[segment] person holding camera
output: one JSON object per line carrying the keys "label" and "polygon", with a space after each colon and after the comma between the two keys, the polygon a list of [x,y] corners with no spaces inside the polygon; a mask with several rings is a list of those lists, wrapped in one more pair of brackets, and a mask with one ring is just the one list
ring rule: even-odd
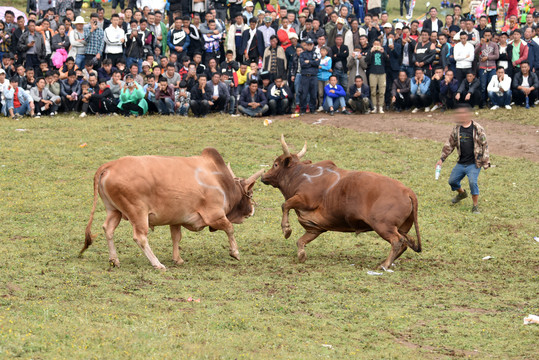
{"label": "person holding camera", "polygon": [[98,16],[95,12],[90,15],[90,20],[89,24],[85,25],[84,29],[85,51],[85,61],[94,61],[94,67],[99,67],[104,46],[104,31],[97,24],[98,20]]}

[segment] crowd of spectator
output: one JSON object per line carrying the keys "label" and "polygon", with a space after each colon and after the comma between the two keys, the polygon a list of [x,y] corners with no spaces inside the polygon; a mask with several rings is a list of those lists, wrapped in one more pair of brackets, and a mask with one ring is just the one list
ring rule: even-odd
{"label": "crowd of spectator", "polygon": [[81,2],[72,0],[39,0],[29,5],[27,19],[8,10],[0,24],[0,90],[2,115],[11,117],[54,115],[58,113],[77,112],[83,117],[92,114],[142,115],[148,113],[202,117],[212,112],[257,116],[324,111],[331,113],[383,113],[387,111],[430,111],[451,109],[462,103],[493,110],[514,105],[532,107],[538,102],[539,38],[539,12],[530,12],[522,24],[516,14],[510,14],[501,28],[496,27],[497,1],[486,2],[484,14],[477,18],[467,9],[455,4],[444,18],[440,19],[436,8],[432,7],[423,21],[391,21],[385,9],[387,1],[309,0],[303,8],[298,0],[280,0],[277,8],[265,1],[215,0],[169,0],[165,8],[163,1],[112,0],[112,15],[106,18],[104,8],[97,7],[86,20],[80,14]]}

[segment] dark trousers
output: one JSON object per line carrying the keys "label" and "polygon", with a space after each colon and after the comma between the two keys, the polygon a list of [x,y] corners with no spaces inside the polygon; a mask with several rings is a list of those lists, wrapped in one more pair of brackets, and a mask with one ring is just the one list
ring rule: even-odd
{"label": "dark trousers", "polygon": [[456,68],[455,73],[455,78],[458,80],[459,84],[466,78],[466,74],[472,70],[471,68],[462,69],[460,68]]}
{"label": "dark trousers", "polygon": [[411,107],[411,103],[410,96],[409,92],[405,93],[400,95],[402,95],[402,99],[401,96],[398,94],[397,93],[395,104],[396,108],[400,110],[405,110],[410,108]]}
{"label": "dark trousers", "polygon": [[210,106],[207,100],[203,100],[199,101],[195,100],[191,100],[190,104],[191,110],[195,116],[203,116],[207,115],[210,109]]}
{"label": "dark trousers", "polygon": [[64,97],[62,106],[64,111],[67,112],[71,112],[76,111],[79,105],[79,100],[77,100],[71,101]]}
{"label": "dark trousers", "polygon": [[117,62],[122,59],[125,61],[124,57],[122,53],[116,54],[112,54],[106,53],[105,56],[106,58],[111,59],[113,66],[116,66]]}
{"label": "dark trousers", "polygon": [[431,84],[430,89],[432,96],[432,100],[434,104],[438,104],[441,102],[440,97],[440,82],[435,80],[431,80]]}
{"label": "dark trousers", "polygon": [[419,108],[428,107],[432,102],[432,98],[430,95],[424,94],[419,95],[415,94],[411,94],[413,95],[410,95],[410,100],[413,106],[417,108]]}
{"label": "dark trousers", "polygon": [[40,62],[37,55],[35,54],[27,54],[26,57],[26,68],[31,68],[35,69],[35,73],[38,74],[40,70]]}
{"label": "dark trousers", "polygon": [[229,19],[234,19],[236,15],[237,14],[242,12],[242,5],[241,3],[239,4],[229,4]]}
{"label": "dark trousers", "polygon": [[122,109],[120,109],[123,115],[131,115],[132,110],[133,111],[137,113],[139,114],[137,115],[143,115],[144,112],[142,108],[135,103],[133,102],[129,102],[127,103],[123,103],[122,105]]}
{"label": "dark trousers", "polygon": [[210,109],[212,112],[217,111],[223,111],[225,110],[226,102],[226,98],[221,96],[216,100],[212,100],[214,104],[214,105],[211,106]]}
{"label": "dark trousers", "polygon": [[317,97],[318,84],[318,80],[316,75],[308,75],[302,74],[301,77],[300,100],[300,111],[305,113],[307,106],[307,98],[309,95],[309,108],[312,113],[316,110],[316,103],[318,96]]}
{"label": "dark trousers", "polygon": [[[526,96],[525,95],[523,91],[516,89],[514,90],[513,91],[513,101],[514,101],[516,105],[525,105]],[[530,107],[531,106],[533,105],[538,96],[538,91],[537,89],[531,92],[530,93],[528,97],[529,103]]]}
{"label": "dark trousers", "polygon": [[271,115],[281,115],[286,113],[288,109],[289,104],[289,100],[287,98],[278,100],[274,99],[269,100],[268,104],[269,106]]}
{"label": "dark trousers", "polygon": [[446,109],[454,109],[456,106],[455,94],[449,92],[444,95],[440,95],[440,99],[443,105],[443,108]]}
{"label": "dark trousers", "polygon": [[482,103],[482,99],[480,91],[475,91],[477,92],[472,93],[470,99],[466,102],[465,98],[467,94],[466,93],[462,93],[458,102],[461,103],[467,103],[472,107],[476,106],[480,106]]}

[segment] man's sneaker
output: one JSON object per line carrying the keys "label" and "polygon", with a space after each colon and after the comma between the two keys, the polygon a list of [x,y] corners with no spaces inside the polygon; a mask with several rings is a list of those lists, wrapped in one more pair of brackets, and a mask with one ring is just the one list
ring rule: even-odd
{"label": "man's sneaker", "polygon": [[499,106],[495,105],[491,107],[490,110],[495,110],[499,109]]}
{"label": "man's sneaker", "polygon": [[539,99],[535,100],[534,104],[537,105],[539,105]]}
{"label": "man's sneaker", "polygon": [[430,109],[427,105],[424,110],[426,114],[427,113],[431,110]]}
{"label": "man's sneaker", "polygon": [[41,113],[36,113],[34,116],[34,118],[40,118],[41,117]]}
{"label": "man's sneaker", "polygon": [[420,110],[418,108],[414,108],[411,112],[414,113],[416,113]]}
{"label": "man's sneaker", "polygon": [[56,114],[53,110],[50,114],[51,117],[56,115]]}
{"label": "man's sneaker", "polygon": [[459,193],[452,199],[452,203],[455,204],[468,197],[468,195],[466,191]]}
{"label": "man's sneaker", "polygon": [[81,118],[83,118],[87,116],[88,115],[84,112],[83,112],[78,116]]}
{"label": "man's sneaker", "polygon": [[383,106],[380,106],[379,108],[379,112],[380,114],[384,114]]}
{"label": "man's sneaker", "polygon": [[439,108],[440,108],[439,104],[435,104],[430,110],[432,112],[438,109]]}
{"label": "man's sneaker", "polygon": [[334,116],[334,113],[336,113],[332,110],[329,111],[330,116]]}
{"label": "man's sneaker", "polygon": [[471,210],[473,214],[480,214],[480,213],[479,209],[477,205],[475,205],[471,208],[473,209]]}
{"label": "man's sneaker", "polygon": [[322,106],[320,106],[317,111],[320,112],[322,112],[324,110]]}
{"label": "man's sneaker", "polygon": [[505,109],[510,110],[512,109],[511,105],[505,105]]}
{"label": "man's sneaker", "polygon": [[372,109],[371,112],[372,114],[376,114],[378,111],[377,112],[377,107],[374,107],[373,111]]}
{"label": "man's sneaker", "polygon": [[343,112],[342,110],[342,114],[345,115],[350,115],[353,113],[347,109],[346,108]]}

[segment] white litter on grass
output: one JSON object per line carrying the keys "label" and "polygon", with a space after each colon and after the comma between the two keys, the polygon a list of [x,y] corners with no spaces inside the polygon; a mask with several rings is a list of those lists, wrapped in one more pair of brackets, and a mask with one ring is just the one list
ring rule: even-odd
{"label": "white litter on grass", "polygon": [[15,129],[15,131],[22,132],[24,132],[28,130],[26,129]]}
{"label": "white litter on grass", "polygon": [[381,276],[384,274],[380,272],[371,271],[367,271],[368,276],[369,275],[376,276]]}
{"label": "white litter on grass", "polygon": [[539,316],[530,314],[528,316],[524,318],[524,325],[531,324],[539,324]]}
{"label": "white litter on grass", "polygon": [[329,344],[321,344],[322,346],[328,348],[329,349],[333,349],[333,346]]}
{"label": "white litter on grass", "polygon": [[539,237],[534,237],[534,240],[538,242],[539,242]]}
{"label": "white litter on grass", "polygon": [[487,257],[483,257],[482,260],[488,260],[494,258],[491,256],[485,256]]}
{"label": "white litter on grass", "polygon": [[326,121],[329,119],[322,118],[317,121],[312,123],[314,125],[320,124],[324,121]]}

